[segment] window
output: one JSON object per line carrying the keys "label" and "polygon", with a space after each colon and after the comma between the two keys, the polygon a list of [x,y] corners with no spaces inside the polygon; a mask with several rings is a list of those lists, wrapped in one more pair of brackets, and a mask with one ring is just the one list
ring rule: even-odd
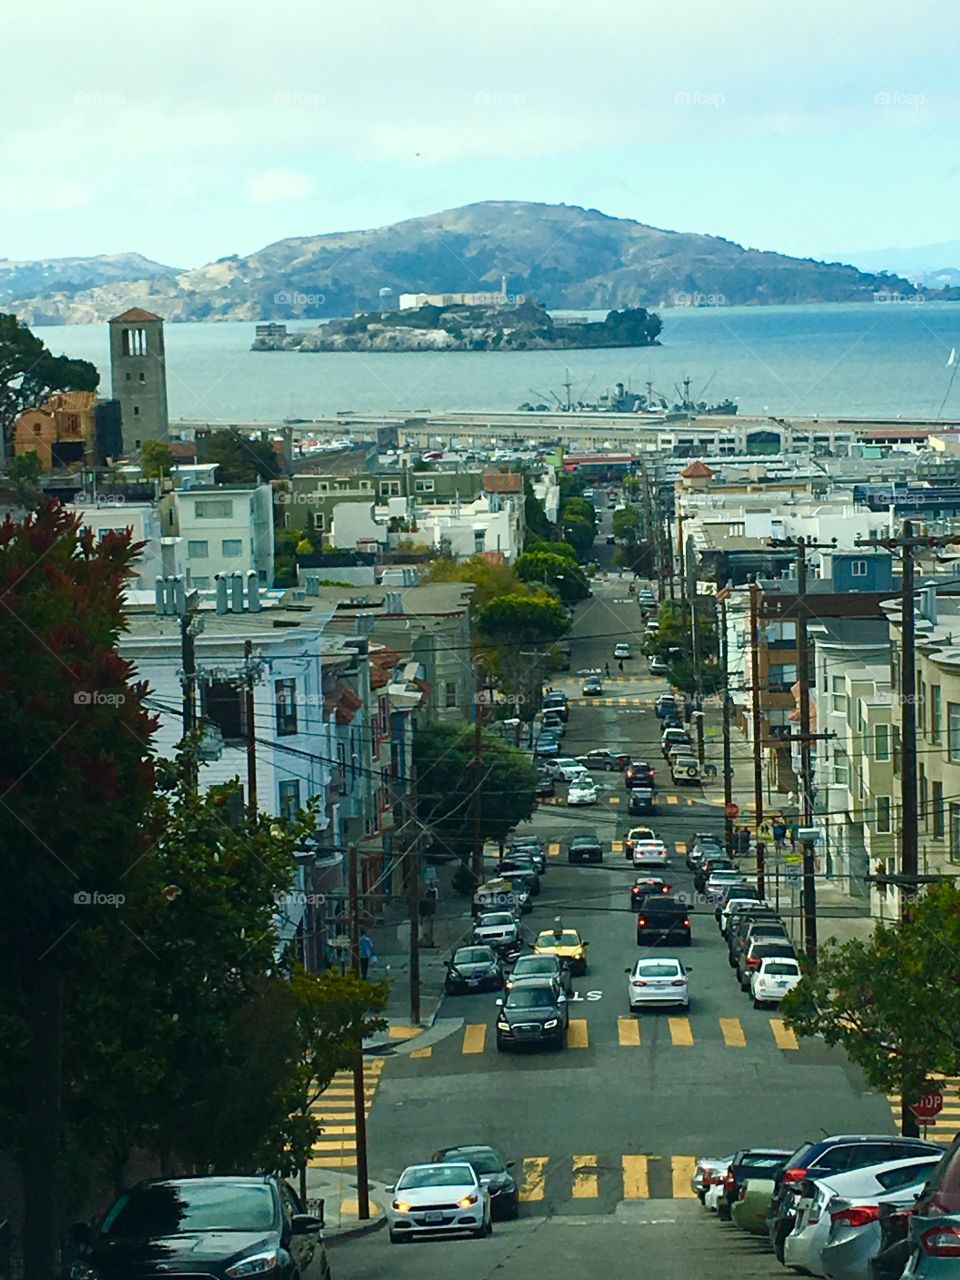
{"label": "window", "polygon": [[940,685],[931,685],[929,689],[930,697],[930,737],[932,742],[937,743],[941,742],[942,724],[942,691]]}
{"label": "window", "polygon": [[140,371],[139,376],[139,381],[141,382],[145,382],[145,373]]}
{"label": "window", "polygon": [[832,710],[834,713],[845,714],[847,709],[847,699],[845,691],[845,678],[841,676],[834,676],[831,678],[832,700]]}
{"label": "window", "polygon": [[950,861],[960,861],[960,804],[950,803],[949,807],[950,827],[949,835],[950,847]]}
{"label": "window", "polygon": [[325,529],[325,514],[322,512],[314,512],[312,515],[312,523],[315,531],[323,532]]}
{"label": "window", "polygon": [[949,762],[960,762],[960,704],[947,703],[948,756]]}
{"label": "window", "polygon": [[918,772],[919,808],[919,812],[918,816],[921,825],[925,826],[928,820],[929,813],[928,804],[928,781],[925,771],[924,766],[920,764]]}
{"label": "window", "polygon": [[380,482],[380,497],[401,496],[401,486],[399,480],[388,480]]}
{"label": "window", "polygon": [[486,531],[482,529],[476,529],[474,533],[475,552],[478,553],[482,552],[485,548]]}
{"label": "window", "polygon": [[195,559],[208,558],[209,552],[209,545],[207,540],[188,540],[187,547],[188,558]]}
{"label": "window", "polygon": [[127,382],[132,380],[132,375],[130,372],[126,372],[125,378]]}
{"label": "window", "polygon": [[945,816],[943,786],[942,782],[934,781],[932,785],[932,820],[934,837],[942,839],[945,833]]}
{"label": "window", "polygon": [[833,767],[835,785],[845,787],[849,786],[849,772],[847,758],[843,757],[842,759],[836,759]]}
{"label": "window", "polygon": [[138,405],[133,405],[133,416],[140,416],[140,409]]}
{"label": "window", "polygon": [[892,831],[891,822],[891,800],[889,796],[878,796],[876,799],[876,829],[878,834],[888,834]]}
{"label": "window", "polygon": [[888,762],[890,759],[890,726],[885,724],[877,724],[874,730],[875,752],[875,759],[879,762]]}
{"label": "window", "polygon": [[792,649],[796,647],[797,636],[796,631],[796,623],[792,621],[766,624],[764,630],[765,643],[769,647],[787,648]]}
{"label": "window", "polygon": [[791,688],[797,681],[797,666],[793,664],[770,664],[768,671],[768,688],[770,692],[789,692]]}
{"label": "window", "polygon": [[210,588],[210,580],[209,576],[203,575],[191,575],[190,582],[191,587],[198,590],[205,590]]}
{"label": "window", "polygon": [[233,503],[232,499],[208,499],[196,499],[194,507],[194,514],[197,519],[233,519]]}
{"label": "window", "polygon": [[435,489],[435,481],[432,479],[419,479],[415,480],[415,492],[420,493],[433,493]]}
{"label": "window", "polygon": [[242,690],[239,682],[234,683],[223,681],[200,681],[202,715],[219,728],[224,739],[228,741],[244,738],[246,729],[245,703]]}
{"label": "window", "polygon": [[221,545],[222,555],[229,558],[241,555],[242,551],[242,539],[223,539]]}
{"label": "window", "polygon": [[122,355],[127,356],[143,356],[147,355],[146,331],[142,329],[122,329]]}
{"label": "window", "polygon": [[286,780],[278,782],[279,812],[281,816],[289,818],[294,816],[300,808],[300,782],[296,780]]}
{"label": "window", "polygon": [[926,734],[927,726],[927,717],[926,713],[927,705],[927,699],[926,684],[918,672],[916,677],[917,699],[917,726],[921,734]]}
{"label": "window", "polygon": [[865,577],[867,574],[867,561],[862,559],[851,561],[851,576],[856,577]]}
{"label": "window", "polygon": [[292,679],[281,679],[275,681],[275,697],[276,731],[279,736],[296,734],[297,728],[296,681]]}
{"label": "window", "polygon": [[453,708],[457,706],[457,683],[454,681],[445,681],[445,708]]}

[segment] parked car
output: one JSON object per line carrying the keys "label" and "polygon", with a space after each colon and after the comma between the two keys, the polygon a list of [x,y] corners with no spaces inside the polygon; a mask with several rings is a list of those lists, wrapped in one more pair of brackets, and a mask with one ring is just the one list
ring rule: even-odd
{"label": "parked car", "polygon": [[[750,989],[753,1005],[756,1009],[779,1004],[787,993],[799,984],[801,976],[798,960],[776,956],[767,956],[760,959],[760,966],[750,975]],[[754,952],[759,948],[755,943],[747,962],[749,965]]]}
{"label": "parked car", "polygon": [[678,705],[676,697],[671,694],[662,694],[657,699],[655,703],[655,714],[658,719],[662,719],[667,715],[675,715],[678,711]]}
{"label": "parked car", "polygon": [[555,796],[556,787],[554,779],[545,769],[539,769],[537,773],[537,780],[535,788],[535,794],[536,798],[543,798]]}
{"label": "parked car", "polygon": [[722,1219],[730,1220],[732,1207],[739,1197],[740,1187],[752,1177],[773,1179],[793,1153],[791,1149],[749,1148],[738,1151],[732,1158],[726,1171],[718,1214]]}
{"label": "parked car", "polygon": [[917,1207],[919,1214],[960,1214],[960,1133],[943,1153],[940,1162],[933,1169],[924,1185]]}
{"label": "parked car", "polygon": [[656,811],[655,793],[652,789],[644,787],[634,787],[630,789],[628,800],[628,814],[632,816],[640,816],[653,815]]}
{"label": "parked car", "polygon": [[578,779],[570,784],[565,802],[569,806],[589,806],[597,803],[599,798],[598,790],[595,783],[587,779]]}
{"label": "parked car", "polygon": [[535,940],[533,950],[536,955],[550,954],[569,964],[570,971],[573,976],[583,976],[587,971],[587,942],[583,940],[578,930],[557,925],[552,929],[542,931]]}
{"label": "parked car", "polygon": [[508,942],[519,942],[519,927],[517,919],[512,912],[501,911],[483,914],[478,917],[474,927],[474,936],[478,944],[491,945]]}
{"label": "parked car", "polygon": [[691,1181],[691,1188],[702,1204],[707,1183],[707,1179],[717,1173],[724,1174],[732,1157],[726,1156],[724,1157],[701,1157],[697,1159]]}
{"label": "parked car", "polygon": [[431,1160],[436,1163],[458,1163],[465,1161],[472,1166],[481,1184],[490,1195],[492,1219],[515,1219],[518,1215],[519,1197],[517,1184],[510,1170],[514,1168],[514,1161],[504,1162],[501,1156],[492,1146],[458,1146],[435,1152]]}
{"label": "parked car", "polygon": [[547,871],[547,856],[539,838],[531,835],[515,835],[509,842],[507,851],[510,857],[520,857],[531,861],[541,876]]}
{"label": "parked car", "polygon": [[698,867],[703,858],[711,856],[727,856],[722,837],[712,833],[698,832],[688,841],[687,864],[689,869],[694,870]]}
{"label": "parked car", "polygon": [[735,862],[724,853],[710,855],[701,859],[694,875],[694,887],[697,892],[703,892],[708,878],[713,872],[723,870],[738,872]]}
{"label": "parked car", "polygon": [[685,1009],[689,1007],[689,995],[687,977],[688,970],[679,959],[671,957],[639,958],[632,967],[625,970],[628,977],[628,1003],[630,1012],[635,1013],[645,1007],[675,1006]]}
{"label": "parked car", "polygon": [[584,772],[583,766],[572,756],[557,756],[543,762],[543,770],[562,782],[570,782],[582,776]]}
{"label": "parked car", "polygon": [[603,694],[603,682],[599,676],[589,676],[583,681],[582,692],[583,696],[599,696]]}
{"label": "parked car", "polygon": [[658,675],[666,675],[669,671],[669,664],[664,658],[657,656],[649,658],[648,668],[651,674]]}
{"label": "parked car", "polygon": [[[319,1234],[323,1220],[305,1213],[297,1194],[281,1179],[268,1175],[245,1177],[220,1175],[144,1181],[123,1192],[96,1226],[78,1222],[69,1234],[77,1248],[76,1273],[104,1280],[126,1280],[133,1275],[147,1279],[195,1273],[201,1258],[204,1275],[221,1278],[263,1274],[262,1258],[273,1258],[269,1274],[276,1280],[295,1280],[312,1268],[318,1279],[329,1280],[330,1270]],[[319,1268],[313,1264],[319,1252]]]}
{"label": "parked car", "polygon": [[683,744],[692,747],[692,740],[688,732],[683,729],[668,728],[664,730],[661,736],[661,750],[664,756],[667,757],[672,747],[679,744]]}
{"label": "parked car", "polygon": [[915,1214],[911,1217],[909,1227],[909,1240],[914,1251],[903,1274],[910,1280],[955,1280],[957,1273],[957,1262],[960,1257],[960,1215],[932,1216]]}
{"label": "parked car", "polygon": [[739,1229],[762,1236],[767,1236],[767,1214],[775,1185],[773,1179],[752,1176],[740,1185],[736,1201],[731,1207],[731,1220]]}
{"label": "parked car", "polygon": [[576,758],[578,764],[589,770],[611,771],[618,770],[623,770],[630,764],[630,758],[628,754],[614,751],[608,748],[602,748],[593,750]]}
{"label": "parked car", "polygon": [[540,876],[532,858],[526,857],[521,852],[511,851],[498,863],[497,872],[500,877],[515,883],[519,881],[526,889],[531,897],[537,897],[541,891]]}
{"label": "parked car", "polygon": [[696,757],[692,755],[680,755],[672,759],[670,768],[672,781],[678,785],[697,785],[702,780],[702,767]]}
{"label": "parked car", "polygon": [[[752,921],[741,933],[736,941],[735,952],[735,965],[738,982],[745,993],[749,988],[750,974],[751,970],[747,964],[747,958],[754,943],[762,940],[770,942],[779,942],[783,945],[790,945],[790,940],[785,924],[779,920],[761,920]],[[753,968],[760,967],[755,962]]]}
{"label": "parked car", "polygon": [[557,713],[563,721],[567,721],[569,717],[569,708],[567,695],[563,692],[550,689],[544,695],[541,703],[543,712],[552,711]]}
{"label": "parked car", "polygon": [[541,732],[536,739],[534,750],[534,756],[540,758],[546,758],[558,756],[560,752],[559,740],[557,736],[545,732]]}
{"label": "parked car", "polygon": [[691,924],[687,904],[680,899],[664,895],[655,895],[644,898],[637,909],[636,940],[638,947],[649,943],[669,942],[679,945],[690,946],[692,941]]}
{"label": "parked car", "polygon": [[751,904],[768,905],[765,900],[760,897],[758,889],[748,883],[728,885],[715,907],[715,916],[720,932],[722,933],[731,914],[741,908]]}
{"label": "parked car", "polygon": [[600,863],[603,859],[603,850],[599,839],[596,835],[584,833],[583,835],[575,837],[570,843],[568,850],[568,863],[575,863],[587,861]]}
{"label": "parked car", "polygon": [[551,710],[543,711],[541,718],[541,733],[548,732],[555,734],[557,737],[562,739],[566,730],[566,725],[559,711]]}
{"label": "parked car", "polygon": [[491,947],[478,945],[458,948],[447,961],[447,973],[445,979],[445,990],[449,994],[486,990],[501,990],[504,981],[501,963]]}
{"label": "parked car", "polygon": [[394,1185],[385,1188],[389,1196],[385,1208],[390,1242],[395,1244],[422,1234],[448,1234],[466,1232],[478,1237],[490,1234],[492,1227],[491,1197],[470,1163],[443,1162],[408,1166]]}

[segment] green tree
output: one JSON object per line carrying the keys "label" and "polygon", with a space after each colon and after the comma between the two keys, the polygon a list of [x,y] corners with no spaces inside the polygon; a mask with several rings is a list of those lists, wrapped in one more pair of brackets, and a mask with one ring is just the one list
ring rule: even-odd
{"label": "green tree", "polygon": [[477,628],[480,656],[501,689],[517,699],[520,717],[531,721],[538,705],[541,673],[547,659],[549,646],[566,632],[569,626],[566,611],[555,597],[543,589],[514,593],[496,598],[478,615]]}
{"label": "green tree", "polygon": [[546,514],[543,504],[535,494],[529,477],[525,475],[524,480],[525,522],[528,539],[531,537],[549,540],[553,531],[553,527]]}
{"label": "green tree", "polygon": [[524,549],[528,552],[542,552],[563,557],[571,561],[575,564],[579,564],[579,558],[576,550],[570,543],[563,541],[548,541],[537,538],[526,540]]}
{"label": "green tree", "polygon": [[140,463],[144,476],[151,478],[158,478],[169,474],[174,462],[173,452],[170,444],[164,441],[147,439],[141,444]]}
{"label": "green tree", "polygon": [[11,314],[0,314],[0,425],[5,442],[12,440],[15,421],[23,410],[42,404],[50,394],[58,391],[77,390],[95,391],[99,384],[99,373],[92,363],[85,360],[53,355],[41,340]]}
{"label": "green tree", "polygon": [[517,575],[525,582],[541,583],[555,590],[564,603],[575,603],[589,597],[589,587],[582,570],[567,558],[538,550],[519,555],[516,564]]}
{"label": "green tree", "polygon": [[520,580],[514,567],[503,563],[494,563],[482,556],[474,556],[461,561],[440,557],[432,561],[422,578],[425,583],[456,582],[472,582],[476,588],[471,597],[471,616],[475,619],[497,597],[514,593],[522,589]]}
{"label": "green tree", "polygon": [[614,535],[634,544],[638,540],[641,521],[639,512],[636,507],[628,506],[620,510],[616,510],[613,515],[612,523]]}
{"label": "green tree", "polygon": [[247,437],[236,426],[211,433],[202,444],[200,461],[218,463],[216,477],[218,483],[252,483],[258,480],[272,480],[282,476],[282,469],[275,451],[269,442]]}
{"label": "green tree", "polygon": [[581,497],[570,497],[563,505],[561,511],[561,524],[565,523],[569,517],[575,517],[594,524],[596,512],[592,502]]}

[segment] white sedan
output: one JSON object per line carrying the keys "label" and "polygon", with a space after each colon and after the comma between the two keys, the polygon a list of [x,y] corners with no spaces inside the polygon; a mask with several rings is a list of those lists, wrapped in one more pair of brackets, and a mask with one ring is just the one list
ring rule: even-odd
{"label": "white sedan", "polygon": [[779,1003],[789,991],[799,983],[801,976],[798,961],[783,957],[767,957],[761,960],[760,968],[752,973],[750,980],[750,991],[755,1009],[766,1005]]}
{"label": "white sedan", "polygon": [[543,761],[541,767],[551,776],[565,782],[571,782],[582,776],[587,771],[574,757],[558,756]]}
{"label": "white sedan", "polygon": [[492,1230],[490,1195],[480,1182],[472,1166],[467,1163],[452,1162],[414,1165],[405,1169],[394,1186],[385,1188],[392,1196],[386,1207],[390,1243],[399,1243],[420,1234],[467,1232],[477,1237],[489,1235]]}
{"label": "white sedan", "polygon": [[618,660],[631,659],[633,655],[631,646],[627,643],[619,643],[615,645],[613,653],[614,658]]}
{"label": "white sedan", "polygon": [[666,867],[668,863],[668,849],[662,840],[638,840],[633,844],[632,855],[632,863],[635,868],[643,866],[652,866]]}
{"label": "white sedan", "polygon": [[567,795],[566,802],[568,806],[583,806],[595,804],[598,800],[598,791],[596,785],[588,778],[583,778],[571,783]]}
{"label": "white sedan", "polygon": [[628,999],[630,1011],[635,1012],[646,1006],[679,1006],[687,1009],[689,1005],[687,970],[679,959],[667,957],[638,959],[632,970],[628,970]]}

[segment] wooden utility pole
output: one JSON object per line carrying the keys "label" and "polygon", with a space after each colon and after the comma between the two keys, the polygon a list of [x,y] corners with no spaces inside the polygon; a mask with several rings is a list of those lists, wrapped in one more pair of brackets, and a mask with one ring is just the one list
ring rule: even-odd
{"label": "wooden utility pole", "polygon": [[750,586],[750,619],[752,718],[752,731],[754,755],[754,800],[755,810],[758,890],[763,897],[765,877],[765,845],[760,836],[760,829],[764,819],[762,758],[759,644],[759,615],[761,588],[755,580]]}
{"label": "wooden utility pole", "polygon": [[247,776],[247,805],[249,817],[255,819],[258,811],[257,786],[256,741],[255,709],[253,685],[252,654],[252,641],[244,641],[244,699]]}
{"label": "wooden utility pole", "polygon": [[476,884],[483,884],[483,851],[481,794],[483,733],[483,707],[480,693],[482,685],[478,675],[477,686],[477,697],[475,701],[475,719],[474,752],[471,766],[472,788],[472,809],[473,825],[472,858],[471,870]]}
{"label": "wooden utility pole", "polygon": [[183,733],[185,738],[196,726],[196,674],[195,643],[193,629],[194,611],[188,608],[180,618],[182,704],[182,713]]}
{"label": "wooden utility pole", "polygon": [[[368,1220],[370,1216],[368,1174],[363,1047],[359,1042],[354,1053],[353,1070],[355,1127],[357,1154],[358,1216],[360,1220]],[[351,967],[356,975],[360,977],[360,901],[358,849],[352,841],[348,847],[348,890],[349,894]]]}
{"label": "wooden utility pole", "polygon": [[[730,594],[729,587],[724,587],[717,597],[720,609],[720,647],[722,690],[723,783],[724,787],[725,821],[725,844],[729,858],[734,856],[734,819],[728,815],[728,810],[733,801],[732,783],[733,779],[731,737],[731,713],[729,687],[729,665],[726,601]],[[763,890],[759,888],[761,897]]]}

